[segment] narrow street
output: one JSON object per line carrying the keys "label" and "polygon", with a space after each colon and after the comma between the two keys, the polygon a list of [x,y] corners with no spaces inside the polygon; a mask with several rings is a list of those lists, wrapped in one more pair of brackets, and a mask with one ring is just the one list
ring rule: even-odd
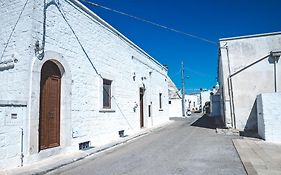
{"label": "narrow street", "polygon": [[216,175],[221,174],[223,175],[232,174],[242,175],[246,173],[231,140],[237,136],[229,136],[217,134],[214,129],[208,127],[208,122],[205,117],[199,118],[201,114],[194,114],[188,118],[174,118],[175,122],[150,134],[122,145],[110,150],[89,157],[85,159],[50,172],[47,174],[77,175],[89,174],[102,175],[119,175],[123,174],[138,175],[164,175],[187,174],[193,175],[200,174],[212,174]]}

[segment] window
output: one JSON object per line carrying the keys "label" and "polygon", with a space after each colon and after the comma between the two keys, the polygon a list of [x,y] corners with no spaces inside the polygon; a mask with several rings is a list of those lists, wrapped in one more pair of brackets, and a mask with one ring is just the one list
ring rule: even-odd
{"label": "window", "polygon": [[151,105],[148,105],[148,116],[151,117]]}
{"label": "window", "polygon": [[162,93],[159,93],[159,108],[162,109]]}
{"label": "window", "polygon": [[111,107],[111,83],[112,81],[104,79],[103,80],[103,108],[110,109]]}
{"label": "window", "polygon": [[169,104],[171,104],[171,101],[169,101]]}

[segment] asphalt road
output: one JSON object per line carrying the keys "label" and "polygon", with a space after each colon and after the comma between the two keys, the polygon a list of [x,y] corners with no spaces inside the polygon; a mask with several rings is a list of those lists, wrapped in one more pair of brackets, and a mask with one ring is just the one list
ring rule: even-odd
{"label": "asphalt road", "polygon": [[145,136],[99,154],[94,155],[82,160],[53,171],[47,174],[78,175],[87,175],[91,174],[98,175],[182,175],[186,174],[195,175],[200,174],[229,175],[242,175],[246,173],[231,140],[234,136],[229,136],[216,134],[214,129],[208,125],[208,120],[202,118],[193,123],[198,118],[198,114],[187,119],[172,119],[176,121],[164,128],[155,131]]}

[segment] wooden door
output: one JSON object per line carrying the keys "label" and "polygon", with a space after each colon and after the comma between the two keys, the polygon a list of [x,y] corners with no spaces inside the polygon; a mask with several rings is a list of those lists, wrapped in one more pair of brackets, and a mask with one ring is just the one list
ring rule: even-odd
{"label": "wooden door", "polygon": [[41,71],[40,94],[40,107],[39,130],[39,150],[55,147],[60,145],[60,102],[61,80],[61,74],[59,69],[56,64],[48,60],[43,66]]}
{"label": "wooden door", "polygon": [[140,88],[140,126],[141,128],[144,127],[144,107],[142,106],[144,106],[143,102],[144,90],[143,88]]}

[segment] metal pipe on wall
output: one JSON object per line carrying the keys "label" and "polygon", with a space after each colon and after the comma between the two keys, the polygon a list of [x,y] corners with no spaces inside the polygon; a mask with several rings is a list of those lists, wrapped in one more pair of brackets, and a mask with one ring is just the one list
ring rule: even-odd
{"label": "metal pipe on wall", "polygon": [[21,168],[23,165],[23,160],[24,156],[23,151],[23,140],[24,132],[22,127],[21,129],[21,157],[20,155],[21,163]]}
{"label": "metal pipe on wall", "polygon": [[228,81],[228,89],[230,101],[230,112],[231,122],[232,128],[233,126],[235,130],[236,128],[236,122],[234,108],[233,92],[232,83],[231,72],[230,65],[229,50],[227,44],[227,43],[222,47],[220,48],[226,49],[227,55],[227,59],[228,73],[229,75],[227,79]]}

